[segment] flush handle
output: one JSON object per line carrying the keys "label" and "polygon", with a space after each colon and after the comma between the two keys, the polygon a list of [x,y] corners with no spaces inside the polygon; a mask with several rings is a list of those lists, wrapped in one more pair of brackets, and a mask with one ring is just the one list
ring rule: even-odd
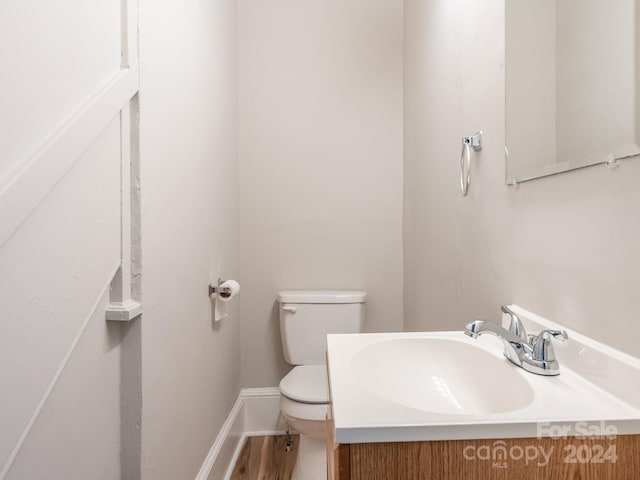
{"label": "flush handle", "polygon": [[285,305],[281,308],[285,311],[294,314],[297,312],[297,307],[288,305]]}

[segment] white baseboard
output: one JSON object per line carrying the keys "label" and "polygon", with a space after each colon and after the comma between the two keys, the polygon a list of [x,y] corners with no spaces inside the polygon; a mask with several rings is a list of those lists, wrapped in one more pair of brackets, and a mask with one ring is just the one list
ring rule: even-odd
{"label": "white baseboard", "polygon": [[196,480],[216,480],[225,478],[229,466],[235,462],[236,452],[240,450],[244,440],[244,403],[242,398],[238,397],[217,436],[201,468],[196,477]]}
{"label": "white baseboard", "polygon": [[285,434],[287,427],[286,422],[280,411],[280,392],[278,387],[271,387],[267,388],[257,388],[243,389],[240,393],[240,397],[244,398],[245,412],[245,431],[248,436],[255,436]]}
{"label": "white baseboard", "polygon": [[241,390],[237,399],[210,450],[195,480],[229,480],[236,462],[241,452],[247,437],[254,436],[285,434],[287,428],[286,422],[281,414],[279,405],[280,393],[277,387],[251,388]]}

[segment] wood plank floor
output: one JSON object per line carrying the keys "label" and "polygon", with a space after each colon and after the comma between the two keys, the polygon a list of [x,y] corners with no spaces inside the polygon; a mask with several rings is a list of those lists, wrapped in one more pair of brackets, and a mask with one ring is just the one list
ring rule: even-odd
{"label": "wood plank floor", "polygon": [[299,435],[292,435],[293,442],[289,451],[286,450],[287,436],[271,436],[249,437],[245,444],[232,473],[231,480],[290,480],[297,454]]}

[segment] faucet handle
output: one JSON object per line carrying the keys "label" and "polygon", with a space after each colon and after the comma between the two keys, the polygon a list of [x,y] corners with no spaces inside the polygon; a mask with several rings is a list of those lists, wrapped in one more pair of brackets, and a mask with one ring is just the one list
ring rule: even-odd
{"label": "faucet handle", "polygon": [[533,352],[532,356],[534,360],[544,362],[555,362],[555,352],[551,340],[553,338],[563,342],[568,339],[568,333],[564,330],[543,330],[538,335],[533,338],[531,343],[533,348]]}
{"label": "faucet handle", "polygon": [[506,305],[501,305],[501,311],[506,314],[510,315],[510,324],[508,330],[515,335],[521,339],[526,343],[530,343],[524,326],[522,322],[515,312],[514,312]]}

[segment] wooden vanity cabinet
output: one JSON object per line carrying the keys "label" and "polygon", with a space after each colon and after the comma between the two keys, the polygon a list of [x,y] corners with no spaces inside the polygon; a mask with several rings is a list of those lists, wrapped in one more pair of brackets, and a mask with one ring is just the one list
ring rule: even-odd
{"label": "wooden vanity cabinet", "polygon": [[562,439],[534,438],[377,443],[347,444],[335,444],[333,423],[329,420],[327,428],[327,452],[328,480],[459,480],[463,479],[484,480],[565,480],[636,480],[640,478],[640,435],[618,436],[612,439],[602,438],[595,439],[571,437]]}

